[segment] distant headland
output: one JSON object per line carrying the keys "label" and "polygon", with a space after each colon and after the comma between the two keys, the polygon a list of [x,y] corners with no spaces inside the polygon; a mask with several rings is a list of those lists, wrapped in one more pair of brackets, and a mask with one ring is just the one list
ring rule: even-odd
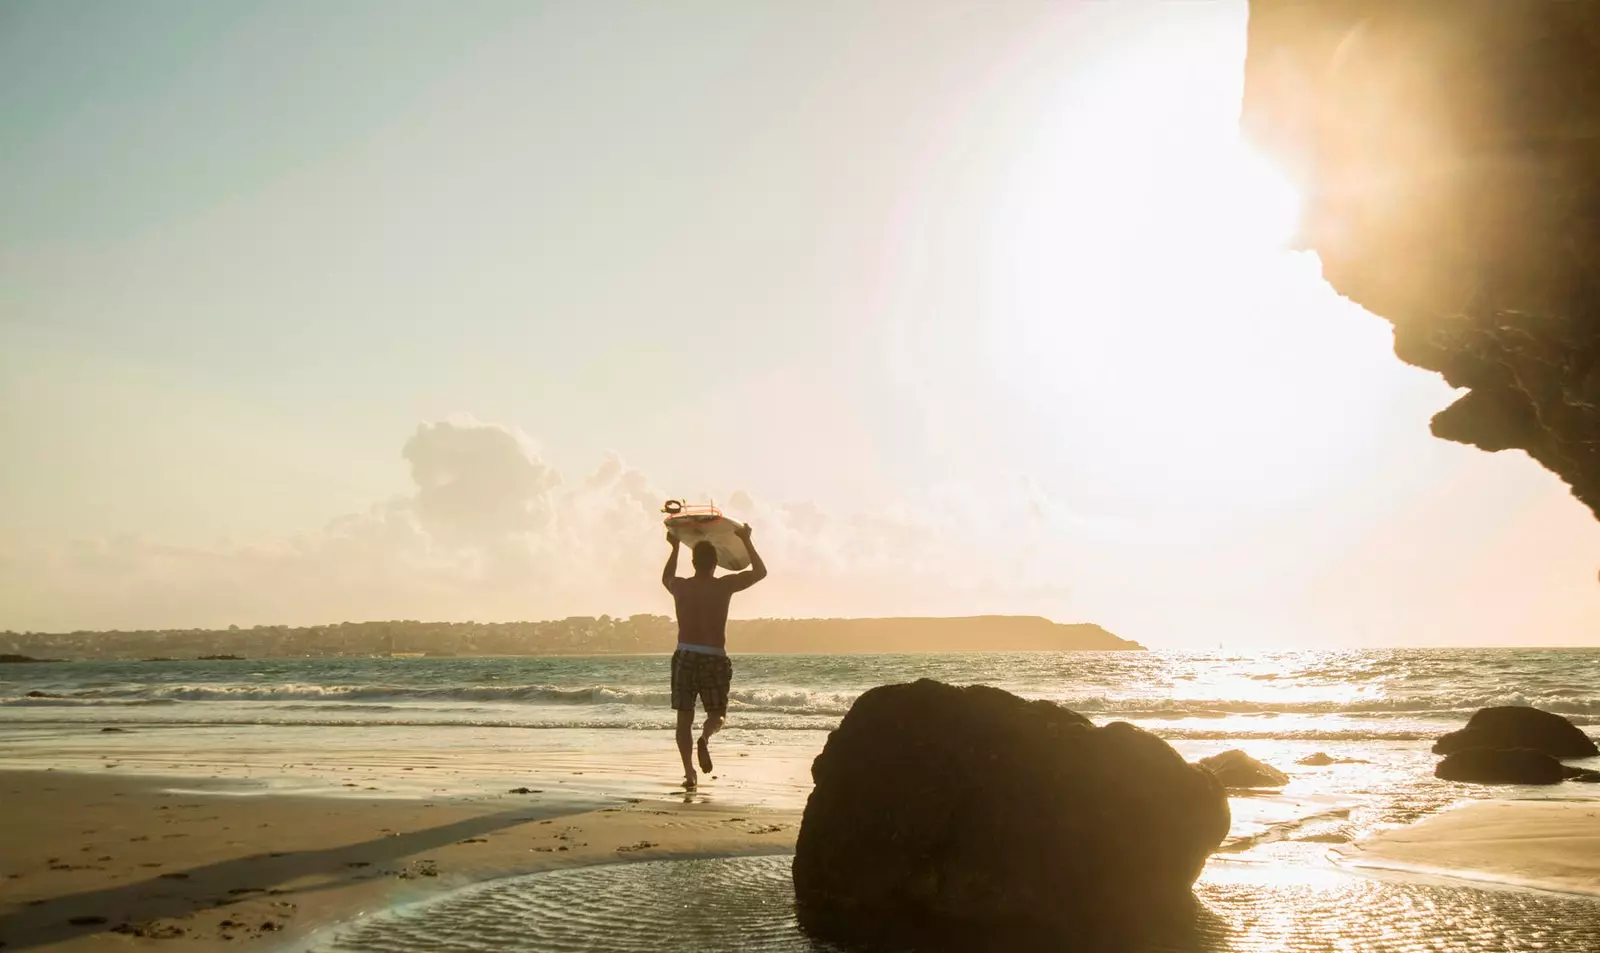
{"label": "distant headland", "polygon": [[[642,614],[629,617],[573,617],[555,621],[502,623],[393,621],[351,622],[314,626],[256,626],[251,628],[84,631],[49,633],[0,631],[0,653],[51,658],[150,660],[311,657],[422,656],[439,657],[637,654],[671,651],[677,628],[669,616]],[[1144,650],[1143,646],[1088,623],[1062,624],[1041,617],[988,615],[971,617],[729,620],[729,647],[734,653],[825,654]]]}

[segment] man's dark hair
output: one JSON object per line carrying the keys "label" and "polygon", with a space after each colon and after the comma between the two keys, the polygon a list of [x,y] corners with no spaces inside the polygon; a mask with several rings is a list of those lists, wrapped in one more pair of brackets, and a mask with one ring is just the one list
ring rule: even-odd
{"label": "man's dark hair", "polygon": [[708,541],[702,540],[694,544],[692,551],[692,564],[697,571],[708,572],[714,570],[717,564],[717,552],[715,546]]}

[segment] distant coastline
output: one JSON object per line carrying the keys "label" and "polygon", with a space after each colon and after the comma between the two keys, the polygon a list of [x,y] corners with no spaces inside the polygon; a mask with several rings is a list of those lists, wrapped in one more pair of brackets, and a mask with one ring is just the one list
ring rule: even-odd
{"label": "distant coastline", "polygon": [[[252,628],[82,631],[64,633],[0,632],[0,653],[56,659],[110,659],[160,661],[243,658],[442,657],[635,654],[670,651],[677,629],[671,617],[645,614],[626,618],[576,617],[554,621],[509,623],[385,621],[298,627],[260,625]],[[1091,623],[1057,623],[1041,617],[989,615],[972,617],[729,620],[729,645],[736,653],[815,654],[936,653],[1032,651],[1142,651],[1146,648]]]}

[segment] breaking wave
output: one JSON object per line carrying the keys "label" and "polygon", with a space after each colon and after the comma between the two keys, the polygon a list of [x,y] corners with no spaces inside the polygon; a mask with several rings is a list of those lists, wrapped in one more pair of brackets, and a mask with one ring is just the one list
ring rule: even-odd
{"label": "breaking wave", "polygon": [[[571,687],[546,684],[511,686],[320,685],[311,683],[249,684],[219,684],[213,683],[88,689],[67,693],[36,692],[0,699],[0,706],[23,707],[126,706],[172,704],[183,702],[313,703],[319,707],[442,706],[457,708],[473,704],[666,708],[671,698],[665,689],[598,685]],[[1569,716],[1580,725],[1600,722],[1600,696],[1542,696],[1513,693],[1301,701],[1282,700],[1109,698],[1101,696],[1050,699],[1086,715],[1109,719],[1165,720],[1259,716],[1329,715],[1365,718],[1396,716],[1457,719],[1486,706],[1527,705]],[[733,709],[780,714],[842,716],[859,695],[859,691],[817,691],[782,687],[736,689],[730,695]]]}

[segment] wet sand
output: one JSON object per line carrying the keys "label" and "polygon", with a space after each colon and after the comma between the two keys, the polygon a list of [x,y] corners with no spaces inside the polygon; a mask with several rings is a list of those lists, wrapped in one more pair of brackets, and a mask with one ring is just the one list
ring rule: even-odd
{"label": "wet sand", "polygon": [[[714,799],[717,794],[579,797],[557,789],[421,797],[390,790],[314,796],[226,781],[34,770],[0,772],[0,940],[4,950],[211,949],[248,945],[264,950],[305,949],[365,918],[476,883],[521,874],[595,867],[594,891],[633,885],[619,908],[594,909],[595,924],[561,922],[561,930],[599,929],[609,916],[671,914],[661,906],[679,876],[661,867],[598,868],[623,861],[785,854],[792,851],[799,822],[798,811],[754,808]],[[1600,805],[1595,802],[1477,802],[1337,848],[1338,867],[1377,873],[1390,885],[1299,864],[1215,858],[1196,890],[1232,949],[1265,949],[1317,931],[1335,913],[1358,911],[1349,932],[1390,920],[1404,926],[1415,902],[1455,904],[1472,920],[1493,916],[1500,929],[1537,931],[1592,918],[1591,907],[1562,907],[1559,900],[1496,898],[1427,883],[1470,883],[1600,896]],[[773,923],[749,925],[793,946],[784,927],[785,859],[756,871],[772,883],[765,894],[748,896],[732,871],[728,897],[710,900],[735,912],[764,897]],[[470,899],[452,900],[439,929],[484,929]],[[1595,938],[1585,933],[1551,949],[1586,949]]]}
{"label": "wet sand", "polygon": [[1381,832],[1338,851],[1339,860],[1349,867],[1417,873],[1485,883],[1600,896],[1600,802],[1589,801],[1494,801],[1470,803],[1423,819],[1413,824]]}
{"label": "wet sand", "polygon": [[610,807],[542,793],[483,795],[432,800],[249,794],[178,779],[111,777],[56,771],[0,772],[0,940],[4,950],[203,949],[233,947],[243,940],[267,949],[310,938],[321,927],[493,877],[623,860],[775,853],[792,850],[799,819],[795,812],[753,810],[695,800],[610,801]]}

